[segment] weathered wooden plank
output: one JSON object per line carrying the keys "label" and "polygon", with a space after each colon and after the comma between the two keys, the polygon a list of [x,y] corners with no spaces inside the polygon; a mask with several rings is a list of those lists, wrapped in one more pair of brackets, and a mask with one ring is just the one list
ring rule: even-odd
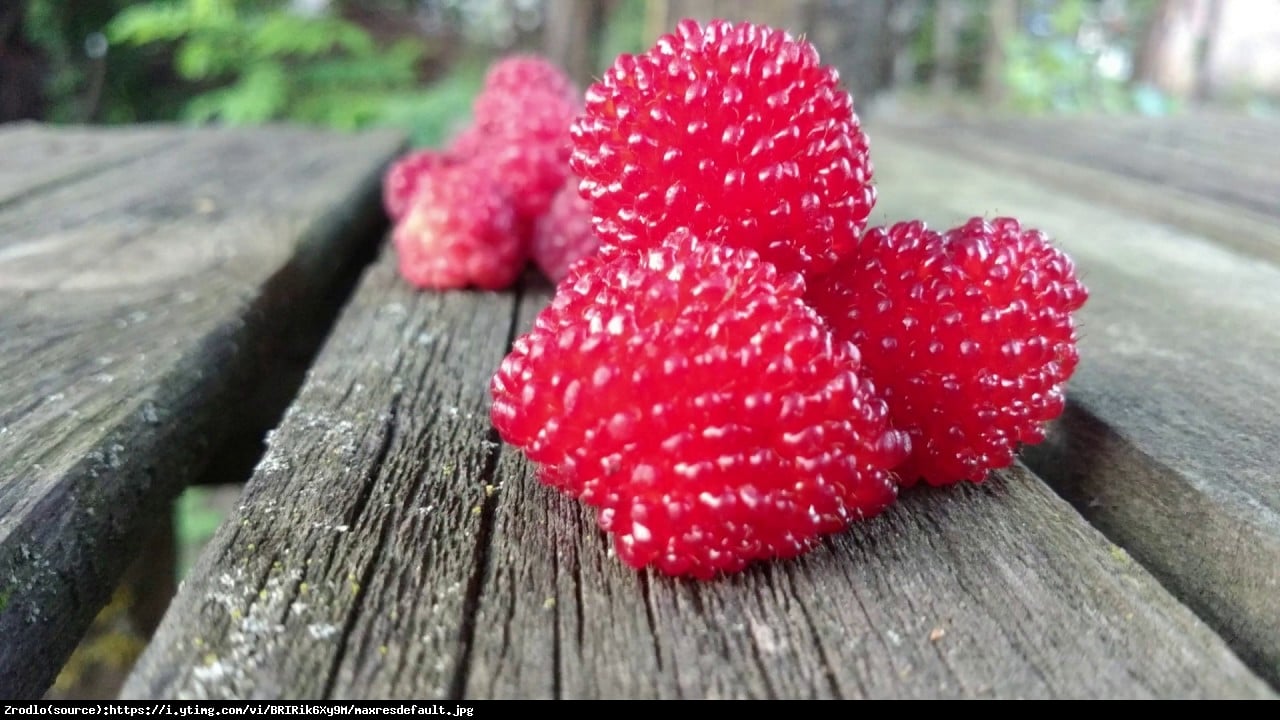
{"label": "weathered wooden plank", "polygon": [[1111,172],[1206,197],[1276,219],[1280,219],[1280,175],[1274,161],[1268,161],[1264,151],[1249,158],[1237,157],[1220,161],[1205,148],[1191,149],[1162,146],[1104,132],[1094,132],[1072,125],[1045,126],[1040,123],[1014,120],[998,122],[978,122],[965,125],[965,130],[973,135],[972,142],[989,142],[1018,147],[1025,151]]}
{"label": "weathered wooden plank", "polygon": [[1007,145],[973,133],[945,129],[932,125],[916,128],[895,127],[894,132],[900,138],[975,160],[984,166],[1000,168],[1093,201],[1130,210],[1151,221],[1174,225],[1243,253],[1280,265],[1280,235],[1274,218],[1194,193],[1169,187],[1163,184],[1129,177],[1028,151],[1016,145]]}
{"label": "weathered wooden plank", "polygon": [[[799,561],[765,564],[723,581],[700,583],[631,572],[610,555],[608,539],[596,528],[591,512],[535,483],[524,459],[506,447],[499,465],[493,537],[477,619],[465,694],[472,697],[1174,697],[1267,695],[1267,691],[1201,622],[1029,473],[1018,467],[979,487],[911,491],[887,514],[834,538]],[[527,328],[539,303],[524,303],[521,327]]]}
{"label": "weathered wooden plank", "polygon": [[487,546],[485,500],[497,452],[486,412],[488,378],[509,346],[516,298],[506,293],[416,293],[398,278],[390,250],[365,278],[310,373],[308,382],[276,431],[236,513],[221,528],[184,585],[125,691],[126,696],[210,697],[439,696],[454,694],[477,583],[476,562]]}
{"label": "weathered wooden plank", "polygon": [[995,120],[988,116],[973,118],[961,125],[969,127],[988,128],[1005,124],[1036,128],[1049,137],[1065,132],[1078,137],[1105,138],[1108,142],[1129,141],[1128,151],[1142,150],[1160,153],[1170,151],[1195,153],[1197,161],[1233,170],[1235,164],[1245,164],[1247,171],[1265,172],[1270,158],[1280,158],[1280,148],[1274,142],[1280,131],[1280,120],[1197,113],[1159,117],[1100,115],[1078,115],[1029,118],[1016,116]]}
{"label": "weathered wooden plank", "polygon": [[0,636],[0,696],[39,696],[108,594],[148,522],[208,461],[227,429],[245,387],[274,365],[278,340],[355,268],[343,269],[374,239],[380,215],[377,196],[380,169],[402,142],[395,134],[344,136],[281,129],[246,132],[172,130],[181,143],[145,162],[122,165],[16,200],[0,212],[0,364],[6,371],[0,390]]}
{"label": "weathered wooden plank", "polygon": [[[1239,125],[1194,116],[1159,119],[1128,120],[1114,124],[1103,117],[1094,121],[1089,128],[1113,128],[1116,134],[1144,145],[1174,149],[1199,154],[1209,162],[1231,169],[1243,164],[1265,175],[1266,167],[1274,168],[1276,162],[1280,162],[1280,147],[1274,140],[1280,136],[1280,121],[1259,119],[1249,122],[1244,118]],[[1270,178],[1275,178],[1274,169]]]}
{"label": "weathered wooden plank", "polygon": [[139,161],[181,141],[181,137],[170,128],[155,126],[131,126],[116,128],[54,128],[34,123],[23,122],[0,125],[0,207],[28,195],[118,164]]}
{"label": "weathered wooden plank", "polygon": [[[680,581],[626,570],[612,555],[586,510],[535,483],[519,454],[495,444],[487,419],[487,382],[512,336],[513,298],[502,295],[414,293],[395,280],[389,252],[364,282],[315,365],[309,382],[276,434],[239,510],[223,527],[180,593],[126,689],[127,697],[608,697],[1269,696],[1269,691],[1211,631],[1029,473],[1017,469],[981,488],[911,493],[900,508],[795,562],[761,565],[742,575],[711,583]],[[526,328],[550,292],[537,285],[519,300],[519,325]]]}
{"label": "weathered wooden plank", "polygon": [[1105,533],[1128,550],[1227,639],[1259,673],[1280,683],[1280,474],[1280,423],[1280,327],[1274,307],[1280,295],[1280,267],[1249,260],[1178,228],[1142,221],[1121,209],[1052,191],[1035,181],[946,154],[915,147],[881,130],[874,145],[882,199],[877,213],[886,217],[920,216],[943,227],[972,214],[1014,214],[1052,234],[1075,257],[1092,297],[1080,315],[1082,361],[1069,389],[1070,408],[1044,445],[1027,450],[1027,459]]}

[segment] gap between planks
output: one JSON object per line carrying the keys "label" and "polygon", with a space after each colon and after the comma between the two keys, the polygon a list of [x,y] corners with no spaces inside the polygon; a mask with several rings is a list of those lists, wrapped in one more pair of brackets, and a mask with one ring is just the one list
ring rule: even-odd
{"label": "gap between planks", "polygon": [[[922,142],[919,133],[881,127],[874,131],[881,195],[874,222],[918,216],[943,229],[971,216],[1013,215],[1046,231],[1073,256],[1093,296],[1079,314],[1081,363],[1068,386],[1068,410],[1050,429],[1046,442],[1024,450],[1026,460],[1088,519],[1142,562],[1178,597],[1209,622],[1258,673],[1280,686],[1280,482],[1274,474],[1280,455],[1274,439],[1280,408],[1280,329],[1275,321],[1274,300],[1280,293],[1280,267],[1237,254],[1236,244],[1212,242],[1237,227],[1227,222],[1211,235],[1134,216],[1126,199],[1101,203],[1092,192],[1055,192],[1022,162],[993,162],[994,150],[985,150],[981,161],[951,147],[966,138],[945,133]],[[1257,255],[1266,247],[1243,248]]]}
{"label": "gap between planks", "polygon": [[512,294],[414,292],[396,278],[393,253],[386,251],[349,303],[232,517],[224,524],[186,582],[126,687],[126,697],[233,698],[327,697],[1270,697],[1271,693],[1206,626],[1024,468],[1010,469],[983,486],[907,493],[896,508],[793,561],[761,564],[710,584],[677,580],[622,567],[588,510],[536,483],[528,465],[513,448],[494,448],[488,416],[487,381],[510,343],[513,314],[523,331],[549,296],[549,288],[531,288],[517,304]]}
{"label": "gap between planks", "polygon": [[[403,142],[389,133],[335,141],[333,136],[282,130],[201,132],[169,129],[166,136],[175,138],[138,179],[139,163],[115,164],[67,183],[49,184],[0,210],[0,305],[11,308],[0,321],[11,379],[0,392],[12,399],[0,413],[0,505],[0,565],[9,579],[0,624],[13,639],[0,653],[0,685],[9,696],[39,697],[112,587],[124,563],[139,545],[137,528],[201,469],[225,433],[238,396],[273,347],[270,329],[290,310],[306,307],[340,282],[342,264],[358,254],[361,228],[376,215],[380,166]],[[304,168],[316,159],[326,163],[325,171],[308,173],[313,182],[333,181],[332,187],[294,186],[289,194],[219,184],[219,170],[243,175],[245,161],[267,165],[249,182],[270,183],[272,171]],[[226,197],[223,207],[195,215],[192,200],[206,192]],[[111,354],[111,366],[86,364],[76,358],[101,359]],[[314,158],[298,148],[322,140]],[[191,174],[191,166],[205,167],[206,174]],[[272,149],[254,148],[255,137]]]}

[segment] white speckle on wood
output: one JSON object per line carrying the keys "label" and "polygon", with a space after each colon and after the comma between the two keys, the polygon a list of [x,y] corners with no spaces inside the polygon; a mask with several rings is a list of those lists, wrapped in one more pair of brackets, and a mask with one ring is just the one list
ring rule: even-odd
{"label": "white speckle on wood", "polygon": [[338,626],[331,624],[311,624],[307,626],[307,633],[313,638],[319,640],[324,640],[329,638],[338,633]]}
{"label": "white speckle on wood", "polygon": [[757,647],[762,654],[769,655],[776,654],[786,649],[787,643],[785,639],[780,640],[777,634],[771,626],[752,618],[750,622],[750,628]]}
{"label": "white speckle on wood", "polygon": [[142,418],[146,423],[154,425],[159,423],[160,419],[157,407],[154,402],[148,401],[143,404],[140,412]]}

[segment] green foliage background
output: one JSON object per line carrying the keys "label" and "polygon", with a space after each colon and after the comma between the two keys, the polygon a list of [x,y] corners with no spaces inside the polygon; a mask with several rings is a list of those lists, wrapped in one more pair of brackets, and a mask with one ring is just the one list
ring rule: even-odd
{"label": "green foliage background", "polygon": [[[119,123],[162,120],[240,124],[287,121],[347,130],[377,125],[397,125],[410,131],[416,144],[438,143],[463,121],[505,21],[510,31],[512,4],[501,0],[437,0],[464,43],[451,48],[435,47],[411,28],[399,39],[378,39],[342,15],[390,9],[410,18],[419,0],[331,0],[328,11],[315,17],[297,13],[287,0],[28,0],[28,36],[46,53],[51,71],[48,81],[51,120]],[[1100,0],[1023,0],[1024,21],[1030,13],[1048,13],[1051,33],[1035,35],[1023,29],[1009,42],[1005,75],[1011,109],[1026,112],[1102,111],[1162,113],[1173,107],[1155,91],[1099,75],[1097,49],[1086,49],[1079,39],[1083,28],[1099,28]],[[613,0],[600,41],[600,69],[619,53],[640,51],[646,44],[646,0]],[[960,87],[976,89],[987,35],[983,19],[990,7],[983,0],[964,0],[966,22],[958,30]],[[925,80],[933,65],[932,40],[936,3],[921,2],[912,40],[913,54]],[[102,32],[110,46],[100,68],[85,57],[85,37]],[[1123,0],[1136,28],[1155,6],[1155,0]],[[103,86],[98,93],[89,91],[99,75]]]}
{"label": "green foliage background", "polygon": [[[438,143],[465,119],[487,61],[484,47],[450,59],[450,71],[438,82],[427,84],[422,77],[437,50],[415,35],[380,44],[363,27],[338,17],[339,3],[330,14],[309,17],[290,10],[285,0],[30,0],[27,35],[46,53],[51,70],[46,89],[51,101],[49,119],[56,122],[97,121],[115,123],[168,120],[237,125],[284,121],[348,130],[377,125],[398,125],[410,131],[416,144]],[[108,44],[102,87],[94,108],[87,107],[94,74],[94,61],[85,57],[85,38],[100,32]]]}
{"label": "green foliage background", "polygon": [[[1048,12],[1049,36],[1037,37],[1025,32],[1010,37],[1007,62],[1004,73],[1013,109],[1029,113],[1099,111],[1113,114],[1135,112],[1153,115],[1165,114],[1174,109],[1171,101],[1154,88],[1130,85],[1126,80],[1106,77],[1097,70],[1101,49],[1084,47],[1077,39],[1085,27],[1098,25],[1099,3],[1092,0],[1058,0]],[[1129,0],[1128,11],[1135,18],[1146,19],[1154,10],[1154,0]],[[1137,37],[1109,38],[1110,43],[1131,54],[1136,51]]]}
{"label": "green foliage background", "polygon": [[29,0],[26,27],[27,37],[46,54],[49,68],[46,89],[50,102],[48,119],[55,122],[82,122],[96,120],[111,123],[123,123],[176,118],[183,101],[183,93],[168,84],[167,59],[150,50],[112,50],[107,59],[107,70],[103,75],[100,105],[93,113],[85,105],[83,97],[89,84],[90,64],[85,57],[85,38],[102,30],[114,16],[137,0]]}
{"label": "green foliage background", "polygon": [[229,124],[253,124],[276,120],[290,120],[352,130],[376,120],[388,96],[414,88],[417,64],[425,49],[415,41],[400,41],[388,48],[379,48],[365,30],[351,23],[333,17],[307,17],[261,3],[244,0],[184,0],[180,2],[134,5],[117,14],[107,26],[107,38],[114,44],[143,47],[171,43],[177,75],[202,90],[183,105],[182,116],[193,121],[219,120]]}
{"label": "green foliage background", "polygon": [[[377,40],[366,29],[341,17],[344,0],[333,0],[331,13],[311,17],[291,11],[286,0],[28,0],[27,35],[48,58],[49,121],[126,123],[177,119],[195,123],[254,124],[278,121],[311,124],[345,131],[386,124],[408,130],[415,145],[441,144],[464,122],[495,47],[484,45],[484,33],[492,31],[497,0],[454,0],[442,3],[456,11],[455,21],[471,13],[485,32],[463,32],[467,42],[449,57],[412,31],[399,40]],[[1077,37],[1099,8],[1098,0],[1028,0],[1024,7],[1050,7],[1051,34],[1037,37],[1022,31],[1011,40],[1005,72],[1011,106],[1026,113],[1083,110],[1163,112],[1170,108],[1157,93],[1098,75],[1096,54],[1082,49]],[[600,39],[599,72],[619,53],[641,51],[646,45],[646,0],[615,0]],[[978,83],[983,46],[985,1],[968,0],[967,24],[959,32],[961,86],[973,89]],[[212,533],[222,516],[208,509],[207,491],[196,487],[183,496],[178,509],[179,529],[187,545],[198,543]],[[926,2],[911,42],[917,66],[926,73],[931,66],[935,2]],[[85,39],[97,33],[107,40],[108,55],[97,60],[86,58]],[[352,6],[409,9],[415,0],[345,0]],[[1149,12],[1155,0],[1128,0],[1137,17]]]}

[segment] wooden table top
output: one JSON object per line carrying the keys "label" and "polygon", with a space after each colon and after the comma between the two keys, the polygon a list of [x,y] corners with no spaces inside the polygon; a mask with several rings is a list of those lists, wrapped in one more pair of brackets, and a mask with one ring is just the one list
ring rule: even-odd
{"label": "wooden table top", "polygon": [[377,207],[381,168],[404,142],[396,133],[345,137],[300,130],[200,131],[154,127],[119,130],[57,129],[23,124],[0,126],[0,469],[0,646],[0,697],[40,696],[103,603],[156,515],[212,460],[254,378],[270,369],[292,327],[339,285],[343,264],[365,251],[381,218]]}
{"label": "wooden table top", "polygon": [[[394,251],[385,247],[350,296],[231,515],[193,568],[124,691],[126,697],[236,698],[409,697],[1273,697],[1280,680],[1280,322],[1274,307],[1280,299],[1280,176],[1264,123],[1215,118],[1212,133],[1192,120],[927,120],[871,126],[879,199],[874,222],[919,216],[942,228],[968,216],[1012,214],[1048,232],[1075,257],[1092,297],[1081,314],[1081,364],[1069,387],[1070,406],[1044,443],[982,485],[904,491],[900,504],[792,561],[765,563],[712,583],[679,580],[623,567],[586,509],[538,484],[520,453],[500,444],[488,421],[488,377],[551,296],[551,287],[531,275],[515,292],[418,293],[396,277]],[[0,649],[0,686],[14,695],[39,695],[137,547],[134,531],[210,461],[251,376],[271,362],[273,338],[311,314],[376,235],[378,171],[401,143],[394,135],[335,136],[303,131],[59,130],[26,125],[0,131],[0,597],[0,632],[17,641]]]}

